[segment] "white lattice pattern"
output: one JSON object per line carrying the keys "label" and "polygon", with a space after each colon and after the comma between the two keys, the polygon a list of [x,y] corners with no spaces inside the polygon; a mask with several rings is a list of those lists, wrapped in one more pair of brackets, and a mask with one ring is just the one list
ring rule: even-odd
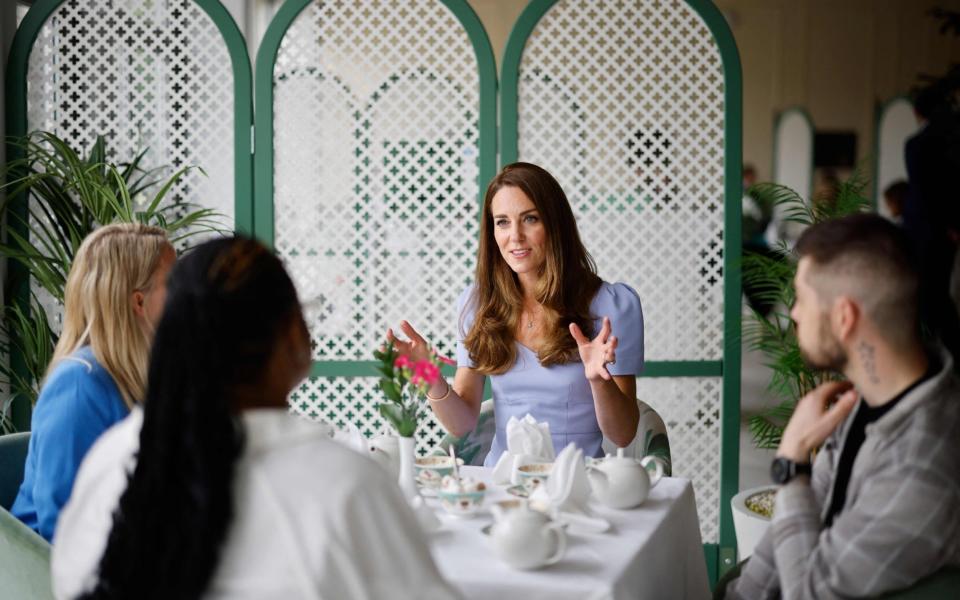
{"label": "white lattice pattern", "polygon": [[227,48],[213,20],[191,0],[67,0],[47,19],[31,49],[28,75],[28,130],[49,130],[86,152],[99,134],[106,137],[111,152],[108,159],[123,162],[133,158],[138,149],[149,148],[144,167],[170,165],[175,169],[190,165],[201,166],[207,175],[195,169],[180,180],[167,197],[177,202],[190,202],[222,212],[232,224],[234,211],[234,98],[232,68]]}
{"label": "white lattice pattern", "polygon": [[437,0],[385,0],[377,2],[313,2],[297,17],[283,38],[274,69],[274,185],[275,247],[288,265],[306,309],[316,360],[370,360],[387,327],[407,319],[444,354],[453,355],[457,297],[471,278],[477,238],[479,77],[474,52],[468,36],[453,13]]}
{"label": "white lattice pattern", "polygon": [[671,449],[673,476],[687,478],[693,481],[703,543],[714,543],[718,542],[720,496],[720,464],[721,448],[720,425],[722,406],[722,378],[639,378],[637,385],[637,395],[655,409],[665,422]]}
{"label": "white lattice pattern", "polygon": [[[383,420],[375,408],[376,403],[382,401],[382,393],[379,388],[377,377],[317,377],[305,380],[288,398],[292,411],[311,419],[325,422],[340,429],[345,429],[349,423],[357,426],[363,434],[369,437],[383,433],[395,434],[390,425]],[[427,455],[440,441],[446,433],[427,407],[428,418],[420,423],[416,436],[416,449],[418,456]]]}
{"label": "white lattice pattern", "polygon": [[597,261],[601,276],[608,281],[624,281],[636,287],[644,304],[647,360],[714,360],[722,358],[723,323],[722,232],[723,227],[724,105],[723,74],[720,52],[703,20],[682,0],[643,0],[616,2],[562,0],[543,16],[527,41],[520,67],[518,122],[519,159],[542,165],[556,176],[573,204],[585,245]]}
{"label": "white lattice pattern", "polygon": [[[121,163],[132,160],[140,150],[149,149],[142,166],[148,170],[164,164],[171,167],[157,176],[168,176],[184,166],[200,166],[206,174],[191,169],[168,193],[167,200],[179,205],[187,202],[221,212],[227,225],[233,223],[234,195],[233,76],[228,50],[214,22],[191,0],[67,0],[52,13],[41,29],[30,53],[28,76],[28,131],[45,130],[62,137],[85,155],[99,134],[106,138],[110,161]],[[57,332],[62,324],[62,306],[42,289],[34,289]]]}

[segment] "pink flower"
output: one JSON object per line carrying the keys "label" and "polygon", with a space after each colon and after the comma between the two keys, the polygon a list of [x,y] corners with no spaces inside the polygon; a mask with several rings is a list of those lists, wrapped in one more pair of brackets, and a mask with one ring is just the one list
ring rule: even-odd
{"label": "pink flower", "polygon": [[430,361],[425,360],[419,361],[414,365],[414,374],[410,381],[416,385],[418,385],[418,381],[424,382],[428,385],[432,385],[437,382],[440,376],[440,372],[438,367]]}
{"label": "pink flower", "polygon": [[412,365],[410,360],[405,356],[399,356],[394,363],[394,367],[399,369],[406,368],[410,368]]}
{"label": "pink flower", "polygon": [[451,366],[456,366],[456,361],[450,358],[437,354],[436,357],[441,363]]}

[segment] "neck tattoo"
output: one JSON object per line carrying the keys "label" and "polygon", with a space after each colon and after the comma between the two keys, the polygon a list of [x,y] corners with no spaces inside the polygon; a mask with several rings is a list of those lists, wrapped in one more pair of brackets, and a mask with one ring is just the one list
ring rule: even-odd
{"label": "neck tattoo", "polygon": [[864,370],[872,384],[880,384],[880,379],[877,372],[875,361],[875,350],[873,346],[862,341],[859,346],[859,350]]}

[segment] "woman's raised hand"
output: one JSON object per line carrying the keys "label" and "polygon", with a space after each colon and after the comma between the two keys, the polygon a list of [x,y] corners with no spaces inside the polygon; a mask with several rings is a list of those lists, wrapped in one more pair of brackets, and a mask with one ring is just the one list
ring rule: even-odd
{"label": "woman's raised hand", "polygon": [[576,323],[571,323],[569,329],[577,344],[579,353],[583,364],[586,378],[592,382],[600,380],[610,380],[611,376],[605,365],[615,363],[616,357],[617,337],[611,335],[612,328],[609,318],[604,317],[602,327],[598,335],[592,340],[587,338]]}
{"label": "woman's raised hand", "polygon": [[404,356],[414,362],[431,359],[431,348],[424,338],[405,320],[401,321],[400,328],[409,341],[404,341],[397,338],[393,332],[392,328],[387,330],[387,341],[393,343],[400,356]]}

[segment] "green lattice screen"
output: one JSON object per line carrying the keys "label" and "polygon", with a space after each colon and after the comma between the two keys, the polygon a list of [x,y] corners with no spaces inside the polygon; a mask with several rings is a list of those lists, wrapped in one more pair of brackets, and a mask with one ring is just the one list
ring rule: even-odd
{"label": "green lattice screen", "polygon": [[[289,267],[301,295],[313,341],[314,375],[290,396],[295,411],[340,425],[355,424],[367,435],[377,433],[385,425],[372,407],[379,397],[371,353],[382,341],[386,328],[408,318],[443,354],[453,354],[457,296],[471,279],[476,246],[480,183],[493,175],[494,78],[492,56],[476,17],[463,1],[401,0],[375,3],[287,2],[274,20],[258,58],[258,103],[272,107],[273,122],[258,121],[258,191],[274,200],[257,219],[257,233],[272,242]],[[441,427],[431,418],[418,433],[418,450],[424,453],[444,436]]]}
{"label": "green lattice screen", "polygon": [[601,276],[608,281],[623,281],[637,288],[644,306],[647,371],[638,381],[638,395],[657,410],[667,423],[676,475],[692,479],[696,493],[703,540],[709,544],[734,545],[728,499],[736,492],[739,406],[739,343],[740,97],[739,61],[728,29],[713,4],[694,0],[640,0],[623,2],[533,0],[521,17],[506,46],[501,81],[502,164],[521,159],[540,164],[555,174],[571,200],[584,243],[596,259]]}

